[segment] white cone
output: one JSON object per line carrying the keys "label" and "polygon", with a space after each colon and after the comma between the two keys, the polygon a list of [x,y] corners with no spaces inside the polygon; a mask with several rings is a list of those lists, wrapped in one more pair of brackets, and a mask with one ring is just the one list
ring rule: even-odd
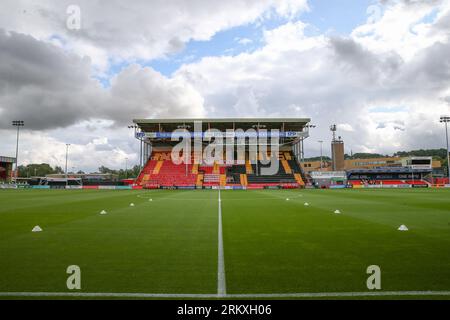
{"label": "white cone", "polygon": [[408,226],[402,225],[401,225],[398,230],[399,231],[408,231],[410,230],[406,227]]}
{"label": "white cone", "polygon": [[134,207],[135,205],[136,204],[132,203],[131,202],[130,207]]}
{"label": "white cone", "polygon": [[304,206],[309,206],[309,203],[305,203]]}
{"label": "white cone", "polygon": [[337,214],[341,214],[341,211],[339,210],[337,210],[333,213]]}
{"label": "white cone", "polygon": [[32,230],[33,233],[42,232],[43,231],[41,227],[39,226],[35,226]]}
{"label": "white cone", "polygon": [[153,199],[149,199],[149,202],[153,202]]}
{"label": "white cone", "polygon": [[103,210],[99,213],[102,215],[106,215],[108,213],[104,210]]}
{"label": "white cone", "polygon": [[289,197],[288,199],[287,197],[286,201],[290,201]]}

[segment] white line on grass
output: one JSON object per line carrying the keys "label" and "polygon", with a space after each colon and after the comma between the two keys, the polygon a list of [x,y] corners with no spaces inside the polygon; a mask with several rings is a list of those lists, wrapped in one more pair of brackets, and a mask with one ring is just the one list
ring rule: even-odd
{"label": "white line on grass", "polygon": [[392,291],[380,292],[376,292],[346,292],[324,293],[291,293],[269,294],[227,294],[220,296],[213,294],[163,294],[141,293],[94,293],[72,292],[0,292],[0,297],[33,297],[37,298],[50,297],[87,298],[156,298],[179,299],[213,299],[217,298],[238,299],[255,299],[298,298],[353,298],[376,297],[396,297],[419,296],[425,297],[438,296],[450,296],[450,291]]}
{"label": "white line on grass", "polygon": [[221,194],[221,192],[219,188],[218,209],[218,293],[217,293],[220,298],[226,296],[226,288],[225,267],[224,256],[223,241],[222,218]]}

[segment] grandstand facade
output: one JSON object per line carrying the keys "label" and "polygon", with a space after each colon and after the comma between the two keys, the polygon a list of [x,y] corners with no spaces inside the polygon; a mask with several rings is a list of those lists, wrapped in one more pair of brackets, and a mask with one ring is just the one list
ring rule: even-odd
{"label": "grandstand facade", "polygon": [[309,137],[308,125],[310,119],[184,119],[177,120],[146,119],[133,121],[136,125],[136,137],[141,141],[142,171],[136,181],[137,185],[147,189],[166,188],[190,189],[197,188],[213,188],[217,187],[242,189],[285,188],[299,188],[305,186],[305,177],[300,165],[303,154],[303,141]]}
{"label": "grandstand facade", "polygon": [[16,161],[15,158],[0,156],[0,183],[7,182],[11,181],[11,180],[13,173],[13,165]]}

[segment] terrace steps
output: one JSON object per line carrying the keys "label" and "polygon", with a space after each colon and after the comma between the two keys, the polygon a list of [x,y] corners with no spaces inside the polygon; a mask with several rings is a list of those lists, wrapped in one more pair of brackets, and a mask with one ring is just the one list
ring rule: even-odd
{"label": "terrace steps", "polygon": [[226,174],[222,174],[221,176],[220,174],[220,186],[223,187],[227,185],[227,178]]}
{"label": "terrace steps", "polygon": [[250,162],[250,160],[246,160],[246,173],[249,174],[253,174],[253,170],[252,166]]}
{"label": "terrace steps", "polygon": [[284,160],[281,160],[282,165],[286,173],[287,174],[291,174],[293,173],[291,168],[289,164],[286,160],[282,159]]}
{"label": "terrace steps", "polygon": [[247,175],[245,174],[241,174],[240,177],[241,185],[244,187],[248,186],[248,184]]}
{"label": "terrace steps", "polygon": [[198,174],[196,184],[197,187],[202,187],[203,185],[204,175],[202,174]]}
{"label": "terrace steps", "polygon": [[162,167],[164,163],[164,162],[165,161],[162,160],[158,161],[153,171],[153,175],[157,175],[159,174]]}
{"label": "terrace steps", "polygon": [[297,182],[300,186],[305,186],[305,182],[304,182],[303,178],[302,178],[300,173],[295,173],[294,176]]}
{"label": "terrace steps", "polygon": [[220,174],[220,165],[216,162],[214,162],[213,173],[214,174]]}

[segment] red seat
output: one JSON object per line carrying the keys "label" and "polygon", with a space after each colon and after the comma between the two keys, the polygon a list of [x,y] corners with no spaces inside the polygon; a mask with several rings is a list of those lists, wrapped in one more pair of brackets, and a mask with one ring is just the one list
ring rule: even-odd
{"label": "red seat", "polygon": [[[149,187],[161,186],[170,187],[174,186],[185,187],[196,186],[197,175],[192,173],[192,164],[187,165],[183,164],[177,165],[170,160],[160,160],[163,159],[168,159],[169,154],[163,153],[156,153],[151,157],[155,160],[149,160],[138,178],[137,183],[139,185],[146,183]],[[155,168],[158,162],[157,158],[164,163],[157,174],[153,174]],[[147,174],[148,178],[144,181],[142,181]]]}

